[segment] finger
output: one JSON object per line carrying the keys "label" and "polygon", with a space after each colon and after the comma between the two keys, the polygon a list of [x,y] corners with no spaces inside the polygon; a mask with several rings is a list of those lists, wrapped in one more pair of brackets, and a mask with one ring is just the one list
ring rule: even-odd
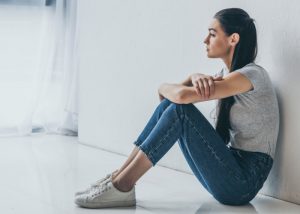
{"label": "finger", "polygon": [[200,86],[198,81],[195,81],[194,86],[195,84],[195,88],[199,96],[202,96],[201,89],[200,91]]}
{"label": "finger", "polygon": [[198,86],[194,83],[193,82],[193,87],[195,91],[197,94],[198,95],[199,95]]}
{"label": "finger", "polygon": [[194,85],[194,87],[198,95],[202,95],[201,94],[199,87],[198,82],[195,82]]}
{"label": "finger", "polygon": [[210,93],[209,94],[210,90],[208,83],[208,80],[207,79],[203,79],[204,93],[204,97],[207,99],[209,97]]}
{"label": "finger", "polygon": [[199,90],[197,89],[199,88],[195,86],[193,87],[195,91],[198,96],[201,96]]}
{"label": "finger", "polygon": [[210,90],[210,95],[214,94],[215,90],[215,85],[213,79],[214,78],[209,78],[208,82]]}
{"label": "finger", "polygon": [[205,95],[205,92],[203,83],[202,79],[199,79],[198,82],[200,92],[202,97],[206,96]]}
{"label": "finger", "polygon": [[202,96],[201,89],[200,91],[200,87],[197,82],[197,85],[195,87],[196,90],[198,95],[201,96]]}
{"label": "finger", "polygon": [[198,96],[199,94],[200,96],[200,92],[199,87],[197,82],[192,82],[192,84]]}

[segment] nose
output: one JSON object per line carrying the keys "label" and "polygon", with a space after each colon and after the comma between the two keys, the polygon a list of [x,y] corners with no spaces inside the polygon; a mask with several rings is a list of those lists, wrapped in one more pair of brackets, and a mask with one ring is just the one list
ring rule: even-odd
{"label": "nose", "polygon": [[203,42],[206,44],[208,44],[209,38],[209,34],[204,40]]}

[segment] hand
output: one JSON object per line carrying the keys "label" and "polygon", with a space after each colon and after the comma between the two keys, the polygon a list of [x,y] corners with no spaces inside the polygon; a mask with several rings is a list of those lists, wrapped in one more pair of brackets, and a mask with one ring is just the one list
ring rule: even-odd
{"label": "hand", "polygon": [[214,81],[219,81],[223,79],[222,76],[215,77],[207,75],[196,73],[191,75],[191,80],[192,84],[195,89],[196,93],[200,96],[205,97],[203,98],[208,99],[210,95],[211,95],[214,93],[215,89],[215,85]]}

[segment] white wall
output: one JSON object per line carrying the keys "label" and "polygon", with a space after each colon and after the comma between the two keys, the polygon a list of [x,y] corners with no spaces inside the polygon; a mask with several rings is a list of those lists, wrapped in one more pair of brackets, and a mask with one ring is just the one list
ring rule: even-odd
{"label": "white wall", "polygon": [[[178,82],[182,80],[189,74],[195,72],[211,74],[216,72],[223,66],[220,60],[207,59],[203,43],[211,18],[218,10],[228,7],[243,7],[257,22],[259,50],[259,54],[257,62],[268,70],[276,88],[281,110],[281,126],[275,163],[270,176],[264,188],[261,192],[276,197],[293,202],[300,203],[300,186],[298,182],[300,175],[297,163],[300,159],[298,153],[300,146],[297,142],[300,137],[298,129],[300,121],[296,119],[300,116],[298,109],[300,103],[296,98],[298,78],[300,74],[296,72],[300,65],[300,29],[296,22],[300,17],[296,10],[300,5],[296,0],[290,0],[287,5],[284,1],[276,0],[263,2],[258,0],[248,1],[226,0],[222,1],[212,0],[206,2],[193,0],[151,0],[79,0],[80,64],[80,88],[79,141],[82,143],[128,155],[132,148],[132,144],[145,125],[154,109],[158,105],[157,88],[163,82]],[[176,144],[171,150],[159,163],[173,168],[190,172],[186,163]],[[214,102],[196,104],[199,108],[212,123],[209,117]]]}

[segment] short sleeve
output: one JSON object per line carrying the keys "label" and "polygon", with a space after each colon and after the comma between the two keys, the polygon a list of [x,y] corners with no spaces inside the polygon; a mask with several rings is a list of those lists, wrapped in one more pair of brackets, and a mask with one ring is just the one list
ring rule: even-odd
{"label": "short sleeve", "polygon": [[263,89],[265,86],[264,70],[260,67],[254,64],[254,65],[244,67],[235,71],[240,73],[249,79],[253,87],[253,90],[250,90],[250,92],[255,92],[263,90]]}
{"label": "short sleeve", "polygon": [[214,77],[222,76],[223,78],[224,74],[224,68],[222,69],[216,73],[215,72]]}

